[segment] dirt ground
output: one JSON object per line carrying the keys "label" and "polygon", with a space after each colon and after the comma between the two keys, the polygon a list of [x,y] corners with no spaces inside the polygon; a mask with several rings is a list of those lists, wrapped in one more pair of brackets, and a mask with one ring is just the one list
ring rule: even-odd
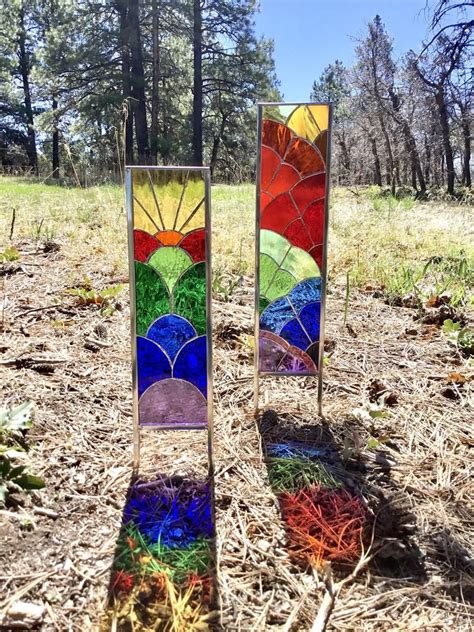
{"label": "dirt ground", "polygon": [[[307,378],[262,381],[261,406],[274,411],[256,423],[252,414],[253,374],[251,345],[253,302],[251,279],[245,276],[227,301],[214,301],[215,377],[215,436],[217,532],[217,578],[222,630],[309,630],[324,596],[324,579],[296,567],[289,556],[278,504],[269,484],[262,448],[267,440],[308,439],[325,447],[342,480],[365,499],[375,524],[370,560],[339,594],[328,626],[332,630],[470,630],[473,612],[472,507],[472,445],[469,377],[465,362],[437,327],[415,320],[415,309],[390,307],[370,291],[351,291],[347,327],[344,323],[344,291],[336,286],[329,295],[324,390],[324,419],[317,417],[317,381]],[[47,252],[23,241],[21,265],[11,265],[4,281],[2,380],[6,406],[30,399],[35,402],[34,426],[30,432],[32,470],[46,478],[45,490],[14,497],[15,504],[0,512],[0,589],[2,611],[18,599],[45,606],[41,630],[95,630],[105,608],[110,571],[131,471],[132,439],[129,325],[126,292],[120,298],[123,309],[103,318],[97,306],[77,306],[75,297],[63,295],[59,305],[55,297],[70,285],[71,261],[63,250]],[[188,436],[157,433],[145,440],[144,467],[160,470],[196,471],[195,451],[205,452],[205,440],[198,432]],[[94,282],[99,288],[124,281],[112,268],[94,272]],[[383,397],[383,417],[371,417],[368,411]],[[463,385],[448,377],[455,372],[467,376]],[[77,260],[75,274],[92,267]]]}

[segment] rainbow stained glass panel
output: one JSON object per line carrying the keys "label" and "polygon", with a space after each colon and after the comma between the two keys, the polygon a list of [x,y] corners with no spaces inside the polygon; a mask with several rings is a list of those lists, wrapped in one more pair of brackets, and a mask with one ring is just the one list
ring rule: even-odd
{"label": "rainbow stained glass panel", "polygon": [[330,106],[326,104],[268,104],[259,106],[259,155],[257,227],[258,257],[257,275],[258,301],[258,373],[315,375],[319,373],[321,326],[323,315],[322,302],[325,259],[328,137],[330,117]]}
{"label": "rainbow stained glass panel", "polygon": [[169,428],[199,428],[208,425],[209,363],[209,312],[208,251],[209,227],[207,169],[144,167],[130,167],[128,199],[130,208],[130,225],[129,236],[134,265],[133,270],[134,283],[131,287],[135,315],[134,326],[135,383],[139,425]]}

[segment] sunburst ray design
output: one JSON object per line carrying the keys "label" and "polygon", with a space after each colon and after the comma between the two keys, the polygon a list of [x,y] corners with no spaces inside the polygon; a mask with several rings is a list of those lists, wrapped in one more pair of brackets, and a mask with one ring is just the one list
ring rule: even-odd
{"label": "sunburst ray design", "polygon": [[[180,238],[191,231],[204,226],[205,221],[205,185],[200,172],[192,170],[157,170],[146,169],[138,171],[134,174],[133,189],[134,211],[134,229],[144,231],[160,239],[160,233],[165,233],[169,235],[173,233],[180,234]],[[176,237],[175,244],[168,241],[165,245],[175,245],[180,240]]]}

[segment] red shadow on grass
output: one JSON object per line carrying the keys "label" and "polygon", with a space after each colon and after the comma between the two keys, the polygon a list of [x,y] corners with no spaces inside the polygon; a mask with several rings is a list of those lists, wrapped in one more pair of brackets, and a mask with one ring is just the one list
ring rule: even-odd
{"label": "red shadow on grass", "polygon": [[102,629],[156,631],[196,629],[209,630],[216,619],[215,538],[213,515],[213,490],[210,481],[158,475],[151,480],[133,479],[129,488],[123,514],[122,525],[116,547],[114,563],[109,586],[109,602]]}

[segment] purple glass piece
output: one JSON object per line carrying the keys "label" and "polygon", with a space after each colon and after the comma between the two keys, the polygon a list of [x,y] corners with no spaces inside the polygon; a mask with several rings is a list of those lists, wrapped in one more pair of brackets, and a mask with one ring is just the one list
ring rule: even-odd
{"label": "purple glass piece", "polygon": [[[304,362],[302,358],[296,355],[289,351],[285,356],[282,361],[278,367],[277,371],[287,373],[306,373],[311,374],[311,370],[308,366],[308,362]],[[316,373],[315,369],[313,372]]]}
{"label": "purple glass piece", "polygon": [[259,342],[259,355],[260,371],[265,372],[271,372],[275,371],[286,352],[286,348],[278,341],[272,338],[263,335],[261,331]]}
{"label": "purple glass piece", "polygon": [[291,345],[281,337],[271,332],[261,331],[260,333],[259,348],[260,352],[259,357],[260,362],[259,369],[262,373],[275,372],[302,373],[310,375],[317,374],[316,365],[308,354],[294,346]]}
{"label": "purple glass piece", "polygon": [[139,425],[160,426],[193,427],[207,425],[207,401],[201,392],[191,383],[175,378],[170,378],[155,383],[146,390],[139,400]]}

